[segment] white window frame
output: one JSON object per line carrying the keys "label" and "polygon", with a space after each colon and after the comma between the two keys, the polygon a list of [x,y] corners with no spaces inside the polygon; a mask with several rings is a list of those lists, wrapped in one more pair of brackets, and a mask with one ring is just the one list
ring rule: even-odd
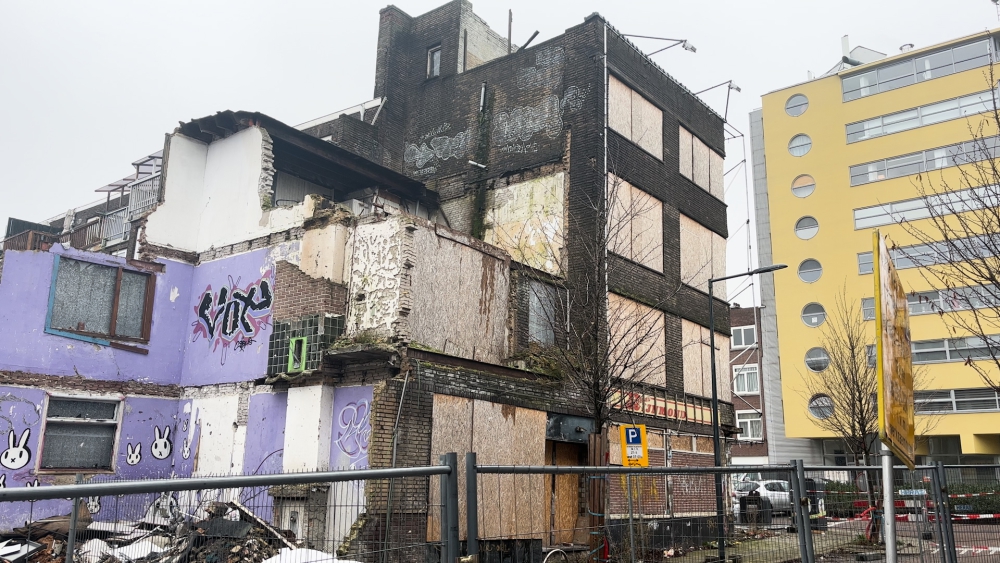
{"label": "white window frame", "polygon": [[[735,421],[737,426],[747,431],[741,432],[738,436],[738,440],[743,441],[763,441],[764,434],[763,427],[763,418],[762,413],[758,410],[737,410],[735,413]],[[750,436],[751,424],[749,424],[755,420],[759,421],[760,433],[758,436]],[[746,427],[742,426],[740,416],[743,415],[751,415],[756,418],[746,418],[742,421],[747,423]]]}
{"label": "white window frame", "polygon": [[[440,76],[441,64],[443,62],[441,56],[442,46],[438,44],[427,49],[427,61],[426,76],[428,79],[438,77]],[[432,74],[433,66],[433,56],[436,52],[439,58],[438,65],[437,74]]]}
{"label": "white window frame", "polygon": [[[739,395],[760,395],[760,371],[759,366],[755,363],[749,363],[744,365],[738,365],[732,366],[733,380],[733,393]],[[747,382],[747,376],[751,371],[754,375],[755,385],[755,390],[750,391]],[[740,391],[739,381],[742,377],[744,390]]]}
{"label": "white window frame", "polygon": [[[122,418],[124,407],[125,397],[116,395],[75,395],[47,393],[46,398],[36,456],[33,464],[37,474],[58,474],[86,472],[92,474],[116,474],[118,453],[120,445]],[[46,434],[49,422],[77,424],[91,426],[109,426],[114,425],[115,429],[110,462],[110,469],[76,468],[42,468],[42,461],[44,454]],[[68,418],[58,417],[50,418],[48,413],[50,404],[52,399],[86,402],[116,403],[115,420],[99,420]]]}
{"label": "white window frame", "polygon": [[741,338],[741,342],[745,342],[745,331],[748,329],[752,331],[754,343],[747,345],[745,344],[735,345],[735,338],[731,338],[731,349],[741,349],[750,348],[756,346],[757,341],[756,336],[756,325],[742,325],[744,326],[732,327],[730,332],[735,336],[736,332],[740,330]]}

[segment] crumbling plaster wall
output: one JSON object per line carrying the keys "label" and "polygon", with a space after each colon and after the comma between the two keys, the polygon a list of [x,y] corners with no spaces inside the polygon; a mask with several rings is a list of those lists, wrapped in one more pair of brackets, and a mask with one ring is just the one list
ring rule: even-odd
{"label": "crumbling plaster wall", "polygon": [[564,243],[565,187],[567,175],[563,172],[552,174],[496,188],[487,192],[487,206],[484,241],[506,250],[515,261],[552,274],[558,274],[565,271],[561,262]]}
{"label": "crumbling plaster wall", "polygon": [[383,338],[397,338],[395,327],[402,313],[401,309],[403,297],[404,241],[407,237],[402,226],[400,217],[393,216],[383,220],[374,218],[357,226],[352,237],[352,254],[350,268],[349,310],[347,328],[347,333],[371,332]]}

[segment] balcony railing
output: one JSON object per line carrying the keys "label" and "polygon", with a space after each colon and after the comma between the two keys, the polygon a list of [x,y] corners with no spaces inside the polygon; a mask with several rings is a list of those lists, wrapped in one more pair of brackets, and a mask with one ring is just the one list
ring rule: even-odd
{"label": "balcony railing", "polygon": [[2,250],[45,250],[54,243],[59,242],[60,236],[55,234],[29,230],[7,238],[2,241]]}
{"label": "balcony railing", "polygon": [[101,238],[104,246],[109,246],[127,240],[130,228],[130,222],[128,221],[129,207],[123,207],[102,215],[101,223]]}
{"label": "balcony railing", "polygon": [[[68,234],[68,241],[71,247],[78,249],[89,249],[101,243],[101,225],[102,221],[98,219],[77,227]],[[65,235],[62,241],[66,241]]]}
{"label": "balcony railing", "polygon": [[160,196],[160,179],[161,173],[158,172],[154,174],[137,181],[129,185],[130,191],[127,218],[128,221],[133,221],[139,217],[145,212],[152,208],[159,202]]}

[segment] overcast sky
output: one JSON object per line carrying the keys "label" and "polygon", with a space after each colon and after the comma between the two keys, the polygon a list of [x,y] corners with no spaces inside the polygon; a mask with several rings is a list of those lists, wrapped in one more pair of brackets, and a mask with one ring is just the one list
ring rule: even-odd
{"label": "overcast sky", "polygon": [[[7,215],[37,222],[99,198],[93,190],[131,173],[130,162],[162,148],[164,136],[181,121],[227,109],[259,111],[292,125],[368,100],[373,96],[375,52],[381,1],[340,1],[271,0],[138,2],[134,1],[44,2],[0,0],[0,191],[0,219],[5,227]],[[760,106],[760,94],[806,80],[808,70],[821,75],[841,57],[840,36],[848,34],[852,43],[894,55],[905,42],[919,47],[1000,26],[996,6],[989,0],[918,0],[817,2],[800,0],[633,1],[477,0],[474,10],[501,34],[506,34],[508,8],[514,10],[513,42],[520,45],[537,29],[536,43],[557,35],[597,11],[623,33],[687,39],[697,47],[697,54],[675,48],[653,56],[664,69],[695,92],[731,79],[743,90],[730,98],[728,116],[732,126],[749,135],[748,112]],[[756,243],[748,239],[748,198],[752,198],[751,176],[738,167],[727,177],[730,233],[729,272],[747,271],[749,254],[756,265]],[[440,5],[445,0],[397,0],[398,7],[414,16]],[[737,139],[727,146],[727,171],[744,159],[744,144]],[[726,89],[720,88],[702,95],[720,114],[724,111]],[[737,284],[730,287],[731,299],[751,305],[753,291],[740,291]],[[664,44],[635,38],[637,45],[650,53]]]}

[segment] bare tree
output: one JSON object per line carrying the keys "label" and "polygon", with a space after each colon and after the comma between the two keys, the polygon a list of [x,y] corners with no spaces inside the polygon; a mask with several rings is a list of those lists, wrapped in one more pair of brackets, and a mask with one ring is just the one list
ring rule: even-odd
{"label": "bare tree", "polygon": [[843,289],[836,296],[833,310],[824,323],[821,345],[828,359],[816,358],[808,360],[815,362],[811,367],[821,373],[805,377],[807,408],[818,426],[841,439],[854,458],[855,465],[871,465],[872,436],[878,431],[878,413],[876,399],[878,387],[875,363],[869,360],[868,348],[874,341],[874,336],[863,317],[862,309],[856,301],[849,301]]}
{"label": "bare tree", "polygon": [[992,64],[984,74],[990,87],[980,100],[964,104],[962,110],[967,116],[969,140],[935,152],[939,153],[914,180],[922,208],[905,212],[890,211],[892,218],[919,244],[903,247],[893,246],[892,253],[898,268],[901,261],[910,266],[920,266],[921,275],[935,291],[914,294],[911,300],[939,313],[953,336],[970,338],[948,341],[958,345],[948,352],[965,359],[966,365],[977,372],[987,386],[1000,392],[1000,168],[996,159],[1000,154],[1000,139],[997,135],[1000,118],[994,68]]}
{"label": "bare tree", "polygon": [[[818,426],[841,439],[853,457],[855,465],[870,465],[878,438],[877,373],[874,345],[876,336],[873,323],[867,322],[858,302],[847,298],[846,287],[836,295],[833,311],[827,317],[822,329],[821,345],[827,357],[809,358],[810,368],[820,373],[805,376],[806,390],[805,397],[810,415]],[[917,436],[925,435],[936,426],[940,417],[929,414],[922,414],[915,422]],[[914,389],[918,390],[924,386],[925,374],[919,367],[913,370]]]}

